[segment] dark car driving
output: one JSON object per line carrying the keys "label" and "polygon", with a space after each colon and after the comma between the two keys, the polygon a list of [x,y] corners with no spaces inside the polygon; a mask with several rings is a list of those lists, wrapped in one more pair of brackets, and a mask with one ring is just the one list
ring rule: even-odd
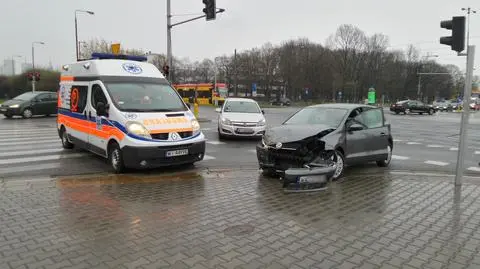
{"label": "dark car driving", "polygon": [[[367,105],[347,104],[324,104],[305,107],[290,117],[282,125],[267,129],[262,141],[257,147],[257,156],[259,164],[265,175],[276,176],[284,174],[288,169],[307,168],[323,165],[334,165],[335,168],[329,178],[336,179],[342,176],[346,165],[375,161],[380,166],[388,166],[392,157],[393,141],[390,124],[386,123],[382,108]],[[291,183],[296,182],[284,182],[284,187]]]}
{"label": "dark car driving", "polygon": [[35,91],[37,92],[27,92],[20,95],[10,100],[6,101],[0,105],[0,113],[4,115],[7,118],[11,118],[14,116],[21,116],[25,118],[29,118],[35,115],[51,115],[57,113],[57,92]]}
{"label": "dark car driving", "polygon": [[417,113],[421,115],[424,113],[428,113],[430,115],[434,114],[437,110],[431,105],[424,104],[423,102],[415,100],[403,100],[391,105],[390,110],[396,114],[403,113],[403,114],[412,113]]}

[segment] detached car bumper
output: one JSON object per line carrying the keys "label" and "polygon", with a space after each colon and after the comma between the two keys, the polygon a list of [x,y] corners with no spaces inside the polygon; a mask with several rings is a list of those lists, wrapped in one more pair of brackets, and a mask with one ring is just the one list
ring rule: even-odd
{"label": "detached car bumper", "polygon": [[159,147],[136,147],[126,146],[122,147],[123,159],[126,167],[135,168],[152,168],[193,163],[203,160],[205,153],[205,141],[182,145]]}

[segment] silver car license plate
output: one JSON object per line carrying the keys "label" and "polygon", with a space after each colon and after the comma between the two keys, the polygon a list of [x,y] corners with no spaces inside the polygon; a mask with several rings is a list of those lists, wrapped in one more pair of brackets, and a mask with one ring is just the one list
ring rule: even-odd
{"label": "silver car license plate", "polygon": [[166,157],[170,157],[181,156],[188,155],[188,149],[180,149],[182,150],[167,151],[166,153]]}
{"label": "silver car license plate", "polygon": [[253,133],[253,129],[249,128],[237,128],[236,131],[238,133],[245,134],[249,134]]}

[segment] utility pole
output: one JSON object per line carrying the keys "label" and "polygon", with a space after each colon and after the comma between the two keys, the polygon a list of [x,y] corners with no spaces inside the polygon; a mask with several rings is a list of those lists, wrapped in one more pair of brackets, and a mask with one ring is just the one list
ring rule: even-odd
{"label": "utility pole", "polygon": [[238,85],[237,80],[238,76],[237,67],[237,51],[235,48],[234,53],[234,94],[236,98],[238,95]]}
{"label": "utility pole", "polygon": [[466,37],[467,43],[467,48],[468,50],[469,42],[469,38],[470,22],[470,14],[473,13],[475,14],[477,11],[472,9],[469,7],[468,8],[464,8],[460,9],[463,11],[467,11],[467,39]]}
{"label": "utility pole", "polygon": [[[171,20],[172,15],[171,14],[171,0],[167,0],[167,63],[169,67],[173,69],[172,50],[171,30],[172,29]],[[172,77],[171,73],[173,72],[169,71],[168,78],[167,78],[170,82]]]}
{"label": "utility pole", "polygon": [[[167,39],[167,60],[168,66],[170,71],[168,76],[168,80],[171,81],[172,77],[172,71],[175,72],[175,68],[173,66],[172,40],[171,31],[173,27],[179,25],[196,20],[203,18],[210,20],[214,19],[215,14],[224,12],[226,10],[222,8],[216,8],[215,4],[213,0],[208,1],[208,8],[204,9],[205,15],[198,16],[187,20],[172,24],[171,19],[173,15],[171,13],[171,0],[167,0]],[[206,4],[204,0],[205,5]]]}

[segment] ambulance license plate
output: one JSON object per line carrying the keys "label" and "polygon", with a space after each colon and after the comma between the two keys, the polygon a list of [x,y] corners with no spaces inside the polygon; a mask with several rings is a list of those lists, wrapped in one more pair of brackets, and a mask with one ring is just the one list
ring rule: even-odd
{"label": "ambulance license plate", "polygon": [[166,153],[166,157],[170,157],[181,156],[188,155],[188,149],[180,149],[182,150],[167,151]]}

